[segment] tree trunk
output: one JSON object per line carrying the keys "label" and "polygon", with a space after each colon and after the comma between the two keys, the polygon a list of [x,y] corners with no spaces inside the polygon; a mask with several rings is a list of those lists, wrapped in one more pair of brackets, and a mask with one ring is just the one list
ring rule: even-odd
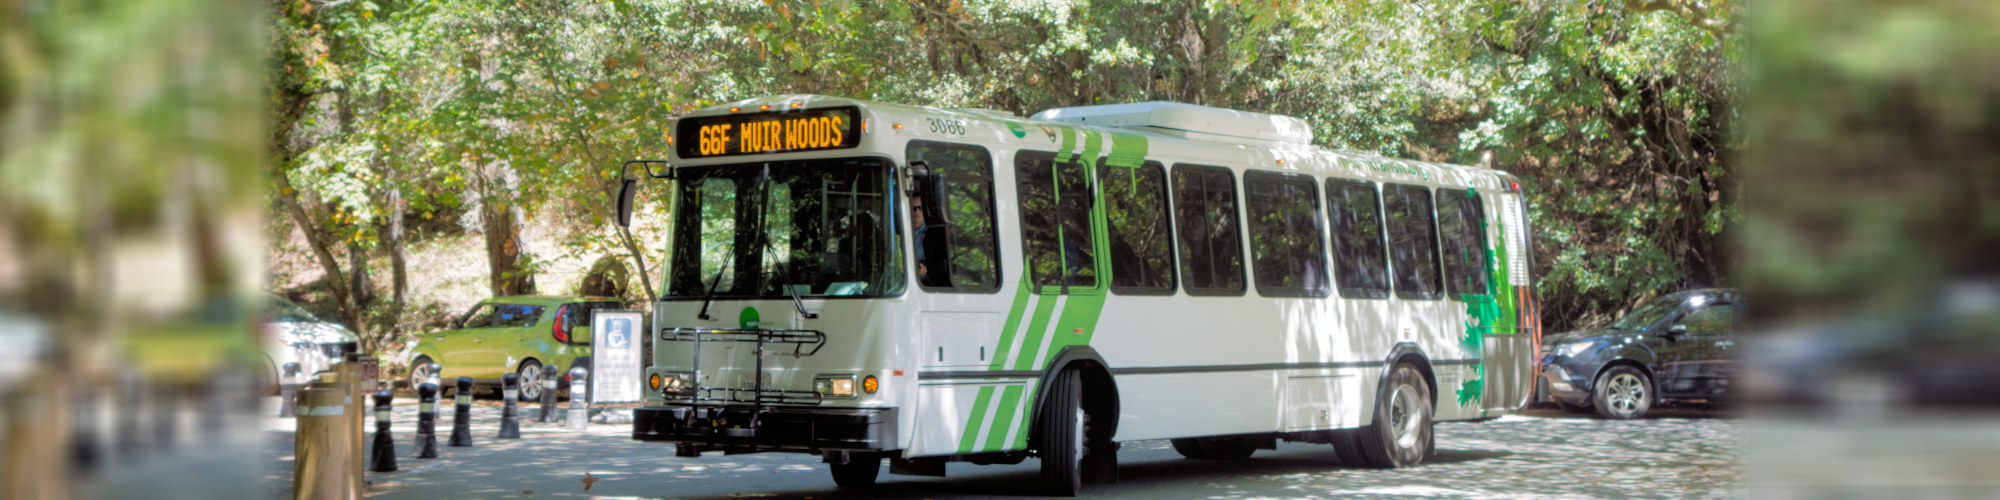
{"label": "tree trunk", "polygon": [[507,166],[497,163],[474,167],[479,179],[478,186],[481,193],[480,206],[481,219],[489,263],[491,289],[493,296],[523,295],[537,293],[532,273],[523,268],[524,246],[520,235],[523,213],[514,200],[502,195],[513,191],[513,181]]}
{"label": "tree trunk", "polygon": [[[649,301],[654,300],[659,292],[651,286],[649,274],[643,252],[628,227],[614,226],[622,244],[630,253],[635,265],[635,269],[640,278],[643,289],[641,299]],[[616,215],[613,211],[618,198],[617,186],[620,186],[624,173],[621,168],[615,175],[622,177],[612,179],[608,182],[597,182],[608,203],[595,205],[606,216],[606,220],[615,220]],[[596,152],[595,148],[588,136],[581,134],[572,134],[580,142],[587,158],[593,163],[604,161]]]}
{"label": "tree trunk", "polygon": [[367,338],[365,325],[361,320],[362,315],[357,304],[349,295],[345,285],[346,279],[328,241],[314,225],[308,213],[298,200],[297,192],[282,167],[276,167],[272,175],[278,183],[279,196],[288,214],[304,234],[317,260],[327,275],[325,280],[339,305],[346,323],[360,337]]}
{"label": "tree trunk", "polygon": [[536,289],[532,273],[520,266],[523,259],[523,245],[520,236],[520,212],[518,208],[488,199],[489,203],[481,210],[490,267],[492,292],[494,296],[534,294]]}
{"label": "tree trunk", "polygon": [[651,301],[658,297],[659,291],[651,286],[645,259],[642,251],[628,228],[621,226],[617,228],[620,238],[626,249],[630,252],[643,288],[641,296],[642,300]]}
{"label": "tree trunk", "polygon": [[390,173],[387,201],[388,224],[382,237],[389,254],[392,276],[392,297],[388,319],[391,331],[400,331],[400,322],[407,300],[408,280],[406,251],[404,245],[404,204],[397,174],[393,168],[384,168]]}
{"label": "tree trunk", "polygon": [[350,279],[348,286],[350,290],[349,294],[354,300],[356,304],[365,307],[372,304],[375,298],[373,294],[369,277],[370,271],[368,266],[366,249],[361,243],[351,240],[348,244]]}

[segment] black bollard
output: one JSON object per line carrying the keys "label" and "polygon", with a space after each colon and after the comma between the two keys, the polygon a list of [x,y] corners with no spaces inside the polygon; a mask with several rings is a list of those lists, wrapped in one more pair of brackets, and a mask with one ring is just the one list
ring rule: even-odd
{"label": "black bollard", "polygon": [[182,394],[173,383],[160,383],[154,387],[153,423],[154,444],[156,449],[165,450],[172,448],[176,444],[179,422],[180,399]]}
{"label": "black bollard", "polygon": [[391,431],[391,414],[393,394],[391,390],[383,389],[374,394],[376,425],[376,432],[371,451],[371,465],[369,470],[377,472],[392,472],[398,470],[394,454],[394,447]]}
{"label": "black bollard", "polygon": [[280,392],[281,406],[278,417],[285,418],[295,418],[296,394],[298,389],[297,376],[301,368],[297,362],[288,362],[283,367],[283,375],[280,381]]}
{"label": "black bollard", "polygon": [[97,396],[97,388],[93,385],[86,383],[77,385],[74,397],[75,412],[73,417],[71,459],[76,472],[87,473],[94,471],[101,461],[98,439],[100,432],[98,404],[101,402]]}
{"label": "black bollard", "polygon": [[473,378],[461,376],[457,379],[456,384],[455,398],[456,402],[453,427],[448,445],[454,447],[469,447],[473,445],[470,429],[470,420]]}
{"label": "black bollard", "polygon": [[521,438],[517,413],[518,392],[520,388],[519,375],[514,373],[506,373],[502,379],[503,383],[504,401],[502,420],[497,438],[502,439],[517,439]]}
{"label": "black bollard", "polygon": [[542,374],[540,400],[541,408],[538,420],[542,423],[549,423],[553,421],[556,407],[557,395],[557,383],[558,369],[553,366],[542,366]]}
{"label": "black bollard", "polygon": [[436,384],[424,383],[417,388],[420,402],[417,433],[414,444],[414,458],[438,458],[437,440],[435,435],[436,407],[438,388]]}
{"label": "black bollard", "polygon": [[114,431],[116,442],[116,450],[124,457],[135,457],[145,444],[140,437],[140,420],[143,396],[138,375],[129,369],[121,377],[119,388],[119,397],[113,406],[114,418]]}

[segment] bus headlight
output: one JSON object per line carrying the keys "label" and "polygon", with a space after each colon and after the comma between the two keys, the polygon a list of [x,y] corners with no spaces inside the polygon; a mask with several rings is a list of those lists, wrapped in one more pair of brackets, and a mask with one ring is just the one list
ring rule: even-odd
{"label": "bus headlight", "polygon": [[678,396],[693,390],[693,373],[655,373],[648,376],[649,387],[660,392],[664,395],[671,396]]}
{"label": "bus headlight", "polygon": [[814,378],[814,390],[823,397],[847,399],[856,397],[856,381],[854,375],[824,375]]}

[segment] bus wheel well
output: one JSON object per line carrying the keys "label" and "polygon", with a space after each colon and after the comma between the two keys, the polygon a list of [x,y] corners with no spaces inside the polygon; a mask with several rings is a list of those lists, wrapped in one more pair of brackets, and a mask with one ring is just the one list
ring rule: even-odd
{"label": "bus wheel well", "polygon": [[1416,368],[1432,391],[1431,404],[1434,410],[1442,390],[1437,384],[1437,379],[1430,362],[1422,353],[1411,350],[1402,353],[1398,356],[1394,357],[1391,362],[1384,367],[1383,376],[1386,377],[1388,373],[1392,372],[1397,364],[1406,363],[1410,364]]}
{"label": "bus wheel well", "polygon": [[1090,425],[1093,433],[1102,436],[1106,441],[1115,434],[1118,422],[1119,406],[1118,390],[1107,366],[1087,347],[1078,346],[1065,349],[1045,374],[1037,391],[1032,418],[1036,419],[1028,444],[1032,449],[1040,449],[1042,429],[1039,418],[1048,402],[1046,398],[1051,384],[1063,370],[1075,370],[1080,378],[1081,391],[1080,398],[1083,410],[1092,417]]}

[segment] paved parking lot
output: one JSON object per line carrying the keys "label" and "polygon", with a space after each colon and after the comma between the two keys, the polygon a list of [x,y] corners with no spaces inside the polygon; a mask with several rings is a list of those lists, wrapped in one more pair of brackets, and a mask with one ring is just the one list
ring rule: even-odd
{"label": "paved parking lot", "polygon": [[[1599,498],[1622,497],[1685,498],[1734,497],[1739,483],[1742,423],[1705,408],[1667,408],[1656,418],[1614,422],[1544,408],[1487,422],[1438,425],[1438,454],[1421,467],[1399,470],[1374,470],[1341,465],[1328,446],[1288,443],[1239,463],[1181,459],[1165,441],[1126,442],[1120,454],[1122,482],[1115,485],[1085,485],[1087,495],[1138,498]],[[415,404],[398,405],[394,419],[401,471],[369,474],[370,495],[379,498],[527,498],[539,497],[662,498],[774,497],[779,498],[904,498],[1033,496],[1039,464],[1033,459],[1011,466],[950,465],[946,478],[883,475],[876,489],[866,491],[838,490],[817,457],[790,454],[708,455],[697,459],[671,457],[673,446],[630,441],[628,424],[595,424],[580,433],[552,424],[523,424],[523,440],[494,440],[499,413],[496,401],[480,401],[475,409],[475,448],[443,447],[440,460],[408,459]],[[290,498],[291,435],[289,419],[265,419],[265,493],[271,498]],[[445,407],[439,429],[442,442],[449,431],[449,407]]]}

